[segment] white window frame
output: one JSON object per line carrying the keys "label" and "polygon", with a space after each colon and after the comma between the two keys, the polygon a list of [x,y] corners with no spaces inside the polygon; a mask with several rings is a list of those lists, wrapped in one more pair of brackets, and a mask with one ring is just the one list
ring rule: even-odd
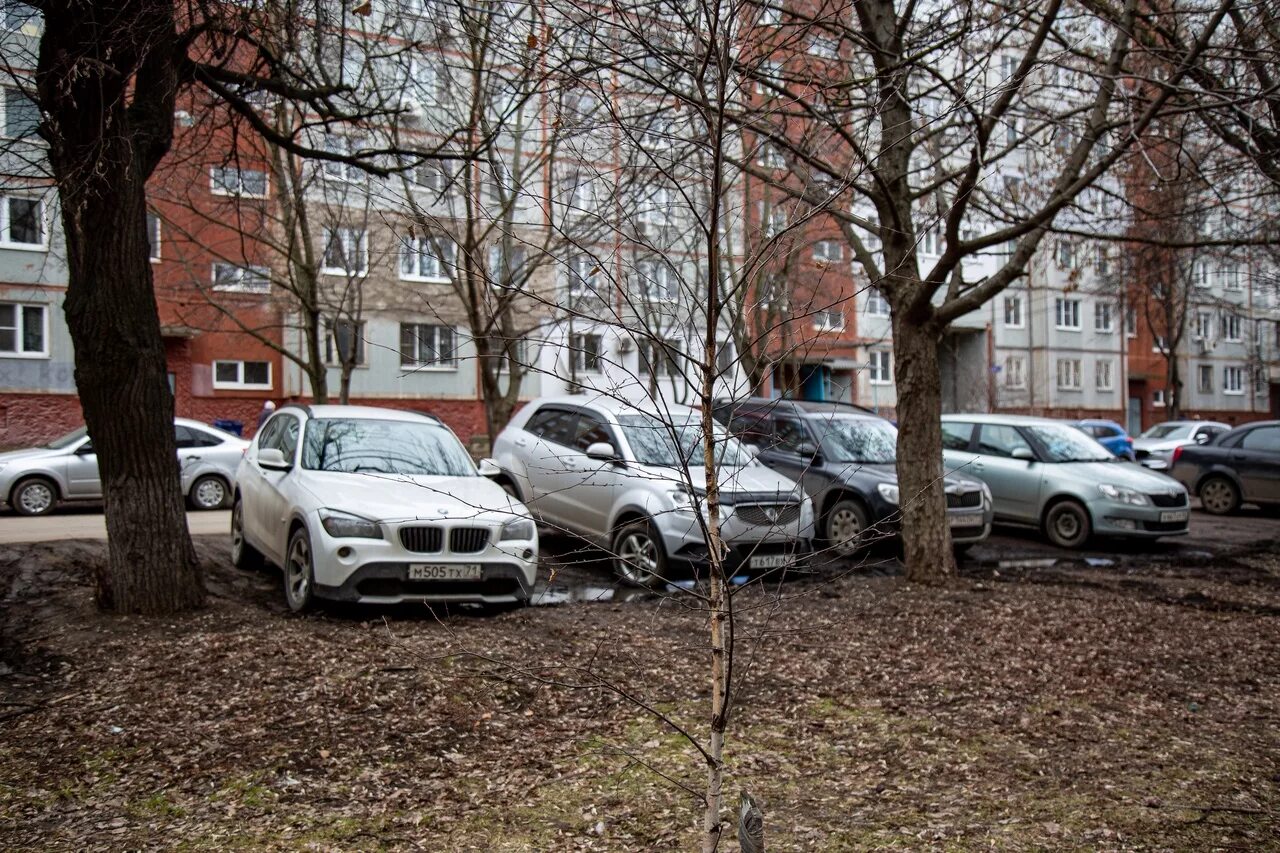
{"label": "white window frame", "polygon": [[149,262],[158,264],[162,259],[162,247],[163,225],[162,219],[158,213],[149,210],[146,214],[147,218],[149,250]]}
{"label": "white window frame", "polygon": [[671,264],[662,259],[646,258],[637,262],[635,267],[638,287],[644,300],[650,303],[671,303],[677,301],[679,294],[679,276]]}
{"label": "white window frame", "polygon": [[[13,250],[42,252],[48,250],[49,235],[48,206],[43,197],[13,193],[0,196],[0,248]],[[36,243],[15,242],[10,239],[10,200],[19,200],[36,201],[38,208],[38,216],[40,227],[40,242]]]}
{"label": "white window frame", "polygon": [[1241,315],[1233,313],[1228,313],[1223,316],[1222,326],[1223,328],[1223,342],[1238,343],[1244,341],[1243,329],[1244,323]]}
{"label": "white window frame", "polygon": [[1153,389],[1152,396],[1152,406],[1155,408],[1163,408],[1167,405],[1166,396],[1166,389],[1162,388]]}
{"label": "white window frame", "polygon": [[[356,165],[343,161],[319,160],[319,170],[323,180],[355,184],[367,182],[367,173]],[[353,135],[338,133],[325,133],[321,141],[320,148],[328,153],[350,157],[363,146],[363,140]]]}
{"label": "white window frame", "polygon": [[[413,372],[430,371],[448,372],[457,370],[460,362],[459,351],[459,335],[457,329],[449,324],[411,321],[400,322],[398,328],[397,355],[401,369]],[[450,346],[447,358],[438,357],[432,360],[423,360],[422,340],[419,330],[423,328],[431,328],[431,346],[438,355],[440,351],[441,330],[446,329],[450,332]],[[406,361],[403,346],[405,327],[411,327],[415,330],[413,334],[414,347],[411,360]]]}
{"label": "white window frame", "polygon": [[823,59],[839,59],[839,41],[828,36],[815,34],[810,36],[808,40],[807,51],[812,56]]}
{"label": "white window frame", "polygon": [[893,384],[892,363],[892,351],[885,349],[879,350],[869,350],[868,355],[868,376],[869,384],[879,386],[885,386]]}
{"label": "white window frame", "polygon": [[676,338],[662,338],[642,343],[641,348],[641,368],[647,375],[661,377],[675,377],[684,375],[679,363],[685,357],[684,342]]}
{"label": "white window frame", "polygon": [[1203,394],[1211,394],[1214,390],[1214,372],[1212,364],[1197,364],[1197,392]]}
{"label": "white window frame", "polygon": [[1222,392],[1224,395],[1239,396],[1244,394],[1244,368],[1237,366],[1224,366],[1223,371],[1223,387]]}
{"label": "white window frame", "polygon": [[1004,387],[1011,390],[1020,390],[1026,388],[1026,382],[1025,357],[1009,355],[1005,358],[1004,369]]}
{"label": "white window frame", "polygon": [[817,240],[813,245],[812,256],[814,262],[821,265],[841,263],[843,259],[843,245],[840,241],[832,239]]}
{"label": "white window frame", "polygon": [[[5,350],[0,350],[0,358],[13,359],[46,359],[50,357],[49,325],[50,306],[42,303],[30,303],[5,301],[0,304],[12,306],[14,310],[14,321],[15,349],[11,351]],[[39,308],[41,312],[41,335],[42,349],[38,351],[21,349],[26,328],[25,308]]]}
{"label": "white window frame", "polygon": [[[1003,298],[1004,327],[1008,329],[1023,329],[1027,326],[1024,310],[1024,301],[1021,294],[1005,294]],[[1014,317],[1012,323],[1010,319],[1011,312]]]}
{"label": "white window frame", "polygon": [[[1082,371],[1081,358],[1058,358],[1056,362],[1057,389],[1064,391],[1082,391]],[[1067,370],[1064,383],[1064,366]]]}
{"label": "white window frame", "polygon": [[867,288],[866,304],[865,311],[868,316],[879,317],[891,317],[891,306],[881,290],[872,286]]}
{"label": "white window frame", "polygon": [[39,138],[34,129],[30,132],[21,136],[10,136],[7,129],[8,117],[8,98],[9,92],[17,92],[31,102],[36,111],[36,122],[40,120],[39,108],[23,90],[16,86],[0,86],[0,108],[0,138],[11,139],[23,139],[38,140]]}
{"label": "white window frame", "polygon": [[1099,301],[1094,303],[1094,332],[1104,334],[1112,334],[1115,330],[1114,314],[1112,302],[1107,301]]}
{"label": "white window frame", "polygon": [[759,8],[760,12],[757,24],[760,26],[776,26],[782,24],[783,20],[781,4],[781,0],[763,0]]}
{"label": "white window frame", "polygon": [[357,368],[363,368],[368,366],[368,352],[366,330],[366,321],[362,320],[345,319],[326,319],[325,324],[325,364],[329,365],[340,366],[339,349],[337,337],[339,324],[349,324],[353,330],[353,338],[357,352],[353,366]]}
{"label": "white window frame", "polygon": [[1243,277],[1238,263],[1228,266],[1224,266],[1219,269],[1219,273],[1220,279],[1223,283],[1224,290],[1233,291],[1238,291],[1243,289]]}
{"label": "white window frame", "polygon": [[[242,265],[225,262],[213,262],[210,269],[213,290],[221,292],[249,293],[254,294],[269,294],[271,287],[271,272],[268,267],[252,265]],[[225,280],[220,283],[219,271],[232,271],[236,274],[233,281],[229,283]],[[261,279],[263,284],[247,284],[245,280],[255,276]]]}
{"label": "white window frame", "polygon": [[1207,261],[1201,260],[1194,262],[1192,269],[1192,278],[1193,286],[1200,288],[1207,288],[1211,286],[1211,280]]}
{"label": "white window frame", "polygon": [[[568,356],[577,374],[600,374],[603,370],[604,350],[604,339],[601,334],[592,332],[570,334]],[[588,365],[587,360],[588,352],[584,344],[589,337],[595,339],[594,365]]]}
{"label": "white window frame", "polygon": [[[212,165],[209,169],[210,193],[216,196],[258,199],[264,199],[269,196],[270,188],[270,176],[266,169],[245,169],[238,166],[227,165],[223,166]],[[246,191],[244,177],[247,172],[262,175],[263,191],[260,193]],[[234,179],[235,186],[228,185],[225,180],[230,177]]]}
{"label": "white window frame", "polygon": [[1132,306],[1128,306],[1125,311],[1124,321],[1126,338],[1137,338],[1138,322],[1137,309]]}
{"label": "white window frame", "polygon": [[[213,389],[218,390],[233,390],[237,389],[254,390],[271,390],[273,386],[273,366],[270,360],[247,359],[243,360],[223,359],[217,359],[212,364]],[[266,384],[244,382],[244,375],[245,365],[250,362],[258,362],[267,364],[267,380]],[[218,368],[219,364],[233,364],[238,365],[237,373],[239,378],[235,381],[224,381],[218,379]]]}
{"label": "white window frame", "polygon": [[[320,274],[355,277],[363,277],[369,273],[369,262],[368,234],[366,230],[345,226],[334,226],[323,228],[323,239]],[[333,235],[342,235],[344,254],[349,258],[353,247],[357,250],[358,258],[362,266],[354,270],[324,265],[327,259],[329,243]],[[349,243],[349,239],[353,234],[356,238],[354,244]]]}
{"label": "white window frame", "polygon": [[1096,390],[1101,391],[1110,392],[1115,390],[1114,375],[1114,362],[1109,359],[1099,359],[1095,364],[1095,386]]}
{"label": "white window frame", "polygon": [[919,241],[919,254],[923,256],[936,257],[941,255],[944,241],[943,240],[940,226],[935,225],[920,232]]}
{"label": "white window frame", "polygon": [[[1055,300],[1055,328],[1064,331],[1082,331],[1080,312],[1081,300],[1058,296]],[[1065,321],[1071,320],[1070,325]]]}
{"label": "white window frame", "polygon": [[844,310],[835,308],[815,310],[813,327],[815,331],[832,332],[841,332],[845,330],[847,321]]}
{"label": "white window frame", "polygon": [[[405,281],[436,283],[448,283],[453,280],[447,273],[447,268],[455,265],[456,247],[447,237],[438,237],[427,234],[416,234],[412,236],[403,236],[399,241],[399,250],[397,264],[399,279]],[[434,266],[435,272],[421,272],[427,262],[431,262]],[[446,257],[441,257],[436,251],[437,245],[442,246]],[[413,258],[413,271],[406,271],[406,263]]]}
{"label": "white window frame", "polygon": [[1195,323],[1193,331],[1193,340],[1212,341],[1214,338],[1214,320],[1212,311],[1201,310],[1197,310],[1195,318]]}

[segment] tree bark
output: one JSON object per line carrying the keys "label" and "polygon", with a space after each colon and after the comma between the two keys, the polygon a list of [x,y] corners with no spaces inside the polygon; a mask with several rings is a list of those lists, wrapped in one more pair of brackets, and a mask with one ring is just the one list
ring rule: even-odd
{"label": "tree bark", "polygon": [[899,312],[894,311],[893,326],[898,422],[912,428],[899,430],[897,448],[900,506],[903,517],[903,542],[905,575],[909,581],[933,584],[940,583],[956,572],[946,514],[942,459],[941,412],[940,335],[931,322],[901,321]]}
{"label": "tree bark", "polygon": [[75,351],[75,378],[86,423],[99,459],[108,536],[108,561],[95,570],[98,606],[121,613],[162,614],[200,606],[204,599],[203,576],[186,528],[173,425],[174,407],[152,282],[146,223],[146,180],[171,145],[176,77],[177,44],[172,5],[153,1],[101,8],[66,2],[47,4],[37,70],[38,99],[46,118],[40,131],[49,143],[50,166],[61,198],[68,267],[68,284],[64,308]]}

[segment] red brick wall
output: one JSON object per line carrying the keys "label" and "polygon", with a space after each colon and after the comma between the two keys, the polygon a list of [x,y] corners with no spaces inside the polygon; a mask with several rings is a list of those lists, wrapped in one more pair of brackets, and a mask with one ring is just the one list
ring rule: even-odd
{"label": "red brick wall", "polygon": [[83,425],[83,417],[78,397],[72,394],[1,394],[0,399],[0,448],[15,449],[40,445]]}

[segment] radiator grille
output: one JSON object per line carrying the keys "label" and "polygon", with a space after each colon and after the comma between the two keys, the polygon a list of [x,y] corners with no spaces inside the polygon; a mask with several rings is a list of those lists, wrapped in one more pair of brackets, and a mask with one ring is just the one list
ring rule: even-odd
{"label": "radiator grille", "polygon": [[450,530],[450,550],[455,553],[475,553],[484,549],[488,542],[490,532],[487,528],[461,527]]}
{"label": "radiator grille", "polygon": [[948,508],[973,508],[981,506],[982,500],[982,495],[981,491],[971,491],[962,493],[947,493],[946,499]]}
{"label": "radiator grille", "polygon": [[1172,507],[1182,507],[1187,505],[1188,497],[1185,492],[1181,492],[1175,495],[1171,495],[1167,493],[1153,494],[1149,495],[1154,506],[1163,508]]}
{"label": "radiator grille", "polygon": [[423,527],[401,527],[399,534],[402,545],[409,551],[419,553],[439,553],[442,549],[442,533],[440,527]]}
{"label": "radiator grille", "polygon": [[745,523],[758,526],[783,525],[793,523],[800,517],[800,505],[796,503],[787,504],[763,504],[741,505],[736,508],[736,515]]}

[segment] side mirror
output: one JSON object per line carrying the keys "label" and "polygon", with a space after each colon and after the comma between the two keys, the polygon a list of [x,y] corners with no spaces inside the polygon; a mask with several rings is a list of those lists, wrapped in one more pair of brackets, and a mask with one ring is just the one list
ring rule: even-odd
{"label": "side mirror", "polygon": [[1197,445],[1203,445],[1208,443],[1211,437],[1206,433],[1201,433],[1195,436],[1194,441]]}
{"label": "side mirror", "polygon": [[97,454],[91,442],[87,442],[82,445],[75,451],[76,455],[84,456]]}
{"label": "side mirror", "polygon": [[477,466],[478,472],[481,476],[492,478],[501,475],[502,471],[493,458],[484,458],[479,461]]}
{"label": "side mirror", "polygon": [[616,450],[609,442],[595,442],[588,446],[585,452],[588,457],[595,460],[611,462],[620,461]]}
{"label": "side mirror", "polygon": [[1035,461],[1034,453],[1028,448],[1024,447],[1014,448],[1011,454],[1012,458],[1031,462]]}
{"label": "side mirror", "polygon": [[277,448],[267,448],[258,450],[257,459],[257,463],[261,468],[269,470],[286,471],[290,470],[292,467],[291,463],[285,458],[283,452]]}

